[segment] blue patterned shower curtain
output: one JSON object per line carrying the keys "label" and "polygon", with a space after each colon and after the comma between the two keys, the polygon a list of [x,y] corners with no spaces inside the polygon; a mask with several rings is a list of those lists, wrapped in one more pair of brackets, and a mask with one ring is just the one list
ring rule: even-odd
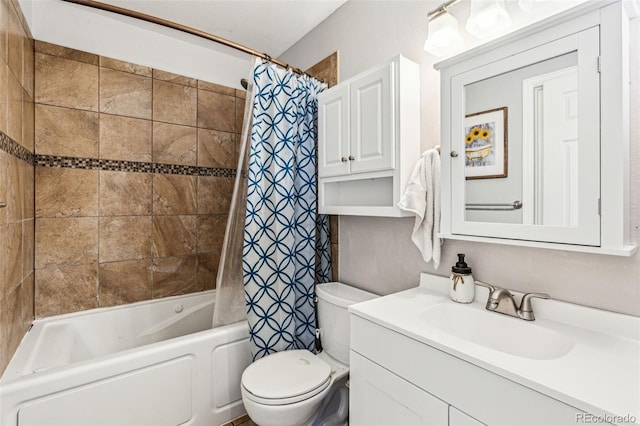
{"label": "blue patterned shower curtain", "polygon": [[[253,106],[253,121],[249,157],[247,205],[245,220],[243,259],[243,275],[253,360],[275,352],[292,349],[314,349],[316,323],[314,305],[314,279],[324,282],[329,280],[330,263],[327,251],[329,247],[325,230],[327,223],[326,217],[317,218],[316,149],[317,121],[317,94],[326,88],[325,84],[306,76],[300,76],[269,62],[255,64],[253,75],[255,96]],[[315,239],[319,229],[321,237],[319,242]],[[321,262],[316,270],[316,259]]]}

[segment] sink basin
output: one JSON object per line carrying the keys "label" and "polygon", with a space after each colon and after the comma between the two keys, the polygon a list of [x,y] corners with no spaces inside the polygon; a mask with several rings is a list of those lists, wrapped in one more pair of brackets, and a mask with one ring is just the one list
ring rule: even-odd
{"label": "sink basin", "polygon": [[547,360],[561,357],[569,352],[574,345],[574,340],[570,337],[532,322],[526,321],[501,314],[487,311],[476,306],[442,303],[427,309],[420,315],[420,319],[427,325],[450,335],[499,351],[526,358],[541,360]]}

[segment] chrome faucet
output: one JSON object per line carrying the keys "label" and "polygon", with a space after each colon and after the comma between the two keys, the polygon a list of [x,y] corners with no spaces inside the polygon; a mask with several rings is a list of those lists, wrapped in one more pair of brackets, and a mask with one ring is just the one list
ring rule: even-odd
{"label": "chrome faucet", "polygon": [[496,312],[520,318],[529,321],[535,320],[531,302],[531,299],[535,297],[545,299],[549,299],[550,295],[543,293],[527,293],[523,295],[519,309],[517,308],[513,296],[509,290],[501,288],[479,281],[475,281],[475,284],[489,289],[490,293],[486,305],[487,310]]}

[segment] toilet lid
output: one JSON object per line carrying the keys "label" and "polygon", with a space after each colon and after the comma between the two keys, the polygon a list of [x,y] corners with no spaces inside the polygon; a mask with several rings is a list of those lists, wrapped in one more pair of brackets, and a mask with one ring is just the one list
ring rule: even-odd
{"label": "toilet lid", "polygon": [[286,399],[311,393],[321,390],[328,385],[332,368],[325,362],[307,350],[291,350],[272,354],[258,360],[246,368],[242,376],[242,384],[246,390],[255,396],[264,399]]}

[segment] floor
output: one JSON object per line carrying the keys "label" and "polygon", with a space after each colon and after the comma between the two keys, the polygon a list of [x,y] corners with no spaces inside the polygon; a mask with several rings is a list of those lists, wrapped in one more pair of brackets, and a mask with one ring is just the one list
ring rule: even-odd
{"label": "floor", "polygon": [[229,422],[221,426],[258,426],[250,419],[248,415],[247,415],[240,417]]}

